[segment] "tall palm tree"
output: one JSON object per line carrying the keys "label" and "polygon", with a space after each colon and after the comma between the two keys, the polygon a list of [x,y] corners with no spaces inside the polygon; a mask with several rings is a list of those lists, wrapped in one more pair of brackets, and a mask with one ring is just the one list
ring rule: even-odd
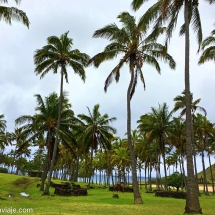
{"label": "tall palm tree", "polygon": [[99,67],[102,62],[116,58],[117,56],[121,54],[122,58],[106,79],[104,88],[105,92],[106,92],[114,77],[117,83],[120,77],[120,72],[124,64],[128,63],[129,67],[129,71],[131,75],[130,82],[127,91],[127,133],[128,145],[130,153],[131,162],[132,170],[132,179],[134,194],[134,203],[138,204],[142,204],[142,199],[139,192],[138,187],[136,168],[136,161],[132,145],[131,132],[131,111],[130,102],[134,93],[137,82],[139,76],[145,88],[145,83],[144,78],[142,72],[142,68],[143,64],[148,64],[154,67],[160,74],[160,68],[159,64],[157,60],[161,59],[168,63],[171,69],[175,69],[175,63],[173,59],[167,52],[165,47],[160,44],[155,42],[157,38],[162,31],[160,28],[160,32],[153,35],[149,35],[146,38],[148,27],[145,23],[143,17],[136,23],[136,19],[127,12],[122,12],[118,17],[122,25],[122,28],[119,28],[115,23],[107,25],[105,27],[98,30],[94,33],[93,37],[97,38],[100,37],[104,38],[109,39],[111,43],[105,47],[104,51],[94,56],[89,62],[89,64],[93,63],[95,67]]}
{"label": "tall palm tree", "polygon": [[50,173],[48,178],[47,187],[44,194],[49,194],[49,188],[53,169],[56,155],[57,151],[58,139],[60,127],[61,115],[63,96],[63,81],[65,77],[67,84],[68,82],[68,78],[67,67],[71,67],[75,73],[79,75],[84,82],[86,78],[84,69],[89,59],[89,55],[82,53],[77,49],[72,50],[73,41],[68,36],[69,31],[60,36],[60,38],[56,36],[52,36],[47,38],[48,45],[41,48],[43,49],[38,49],[35,51],[34,60],[35,66],[36,64],[35,72],[38,76],[39,74],[41,79],[52,69],[54,73],[58,73],[57,72],[60,67],[61,78],[60,87],[60,95],[59,99],[60,99],[58,112],[58,116],[56,136],[51,165],[50,169]]}
{"label": "tall palm tree", "polygon": [[[176,26],[178,20],[178,16],[184,4],[184,12],[183,10],[184,23],[181,28],[180,33],[181,35],[185,34],[185,87],[186,109],[186,143],[187,165],[187,170],[188,178],[187,183],[188,185],[186,203],[185,209],[185,213],[202,213],[198,197],[198,191],[195,187],[195,181],[193,165],[192,156],[192,131],[191,116],[190,93],[190,79],[189,75],[190,49],[190,35],[189,31],[190,25],[191,22],[194,31],[197,35],[197,40],[199,47],[202,41],[202,32],[200,15],[198,9],[199,4],[198,0],[159,0],[151,7],[150,7],[146,13],[147,15],[145,21],[148,25],[151,21],[155,21],[154,31],[156,32],[160,27],[163,23],[167,23],[166,38],[166,44],[171,39],[172,33]],[[134,10],[139,9],[141,5],[148,0],[132,0],[132,6]],[[205,0],[210,4],[215,3],[215,0]]]}
{"label": "tall palm tree", "polygon": [[[87,150],[91,148],[91,159],[90,157],[91,164],[90,166],[92,167],[93,154],[94,153],[92,152],[97,150],[99,146],[104,149],[110,149],[111,145],[110,139],[113,139],[113,134],[117,133],[116,132],[116,129],[110,126],[109,124],[117,119],[114,117],[109,118],[108,114],[101,115],[100,111],[99,110],[100,105],[96,104],[94,107],[92,113],[88,107],[87,106],[88,111],[88,115],[82,114],[77,115],[77,118],[79,125],[73,128],[76,129],[76,135],[80,137],[80,141],[84,143]],[[92,168],[91,170],[89,176],[89,180],[88,189],[90,186],[90,180],[92,172]]]}
{"label": "tall palm tree", "polygon": [[215,41],[215,28],[211,33],[211,35],[203,40],[201,48],[203,51],[203,52],[199,60],[198,65],[203,64],[208,61],[215,61],[215,45],[214,47]]}
{"label": "tall palm tree", "polygon": [[[11,25],[12,24],[11,21],[14,20],[20,22],[21,22],[29,28],[29,24],[30,24],[29,20],[25,12],[14,7],[9,7],[1,5],[0,6],[0,20],[2,19],[7,23]],[[0,0],[0,3],[8,3],[8,0]],[[22,1],[20,0],[15,0],[16,4],[18,4]]]}

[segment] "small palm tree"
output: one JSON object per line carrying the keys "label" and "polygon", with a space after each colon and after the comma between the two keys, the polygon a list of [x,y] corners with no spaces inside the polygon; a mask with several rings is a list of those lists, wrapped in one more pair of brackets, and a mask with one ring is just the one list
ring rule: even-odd
{"label": "small palm tree", "polygon": [[159,145],[158,148],[162,155],[164,165],[165,181],[165,188],[167,191],[167,181],[166,162],[165,155],[166,149],[165,145],[167,144],[167,139],[170,133],[172,123],[171,118],[173,113],[168,111],[168,107],[166,103],[162,104],[164,105],[159,105],[158,109],[151,107],[152,112],[148,114],[146,114],[140,117],[140,120],[136,121],[139,123],[138,127],[140,131],[144,133],[145,132],[147,137],[149,141],[158,140]]}
{"label": "small palm tree", "polygon": [[[30,23],[27,16],[25,12],[14,7],[8,7],[0,5],[0,20],[2,19],[7,23],[11,25],[12,24],[11,21],[14,20],[20,22],[21,22],[29,28],[29,25]],[[8,0],[0,0],[0,3],[8,3]],[[14,1],[18,4],[22,1],[20,0],[16,0]]]}
{"label": "small palm tree", "polygon": [[136,23],[136,19],[127,12],[122,12],[118,17],[120,22],[122,23],[122,28],[120,28],[115,24],[110,24],[98,30],[94,33],[93,37],[97,38],[100,37],[104,38],[109,39],[111,43],[105,47],[104,51],[96,55],[90,59],[89,64],[93,63],[95,67],[99,67],[102,62],[116,58],[119,54],[123,55],[119,62],[106,79],[104,89],[106,93],[107,89],[112,82],[114,77],[117,83],[120,77],[120,72],[124,64],[129,64],[129,71],[131,75],[130,81],[127,92],[127,132],[128,146],[130,153],[131,162],[132,170],[132,179],[134,194],[134,203],[142,204],[142,199],[139,192],[138,185],[136,169],[136,161],[133,149],[131,135],[131,114],[130,101],[134,93],[138,78],[139,76],[145,88],[145,82],[144,77],[142,73],[142,67],[144,64],[148,64],[152,66],[160,73],[160,68],[159,64],[157,60],[161,59],[168,63],[171,69],[175,69],[175,63],[173,59],[167,52],[165,47],[160,44],[155,42],[156,39],[162,31],[164,29],[160,29],[160,31],[155,34],[146,36],[147,31],[149,26],[145,25],[144,16],[140,18],[139,22]]}
{"label": "small palm tree", "polygon": [[[80,137],[78,141],[84,142],[86,150],[91,149],[91,159],[90,157],[91,164],[90,166],[92,167],[93,154],[94,153],[92,152],[97,150],[99,146],[104,149],[110,149],[111,145],[110,139],[114,138],[113,134],[115,134],[117,130],[108,124],[116,120],[116,117],[113,117],[109,118],[108,114],[101,115],[100,111],[99,110],[100,105],[97,103],[94,107],[92,113],[88,107],[87,107],[89,115],[81,114],[77,115],[77,119],[78,125],[73,128],[76,129],[76,135]],[[88,189],[90,186],[90,180],[92,172],[92,168],[89,175],[89,180]]]}
{"label": "small palm tree", "polygon": [[[175,103],[173,110],[173,112],[175,112],[181,109],[182,109],[181,114],[180,112],[180,116],[184,116],[186,113],[186,104],[185,93],[185,89],[181,94],[183,95],[176,96],[173,100]],[[201,100],[200,98],[194,101],[193,100],[193,95],[194,94],[190,93],[191,106],[191,110],[192,116],[193,118],[196,111],[197,110],[198,110],[204,113],[205,117],[207,114],[206,110],[202,107],[197,104],[199,104]]]}

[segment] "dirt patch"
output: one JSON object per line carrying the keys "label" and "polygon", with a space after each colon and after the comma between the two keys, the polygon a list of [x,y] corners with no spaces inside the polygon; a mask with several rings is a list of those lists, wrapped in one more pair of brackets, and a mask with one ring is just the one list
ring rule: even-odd
{"label": "dirt patch", "polygon": [[29,185],[33,183],[32,181],[27,178],[23,177],[24,178],[20,178],[13,182],[13,185],[17,187],[23,187],[23,189],[26,189]]}

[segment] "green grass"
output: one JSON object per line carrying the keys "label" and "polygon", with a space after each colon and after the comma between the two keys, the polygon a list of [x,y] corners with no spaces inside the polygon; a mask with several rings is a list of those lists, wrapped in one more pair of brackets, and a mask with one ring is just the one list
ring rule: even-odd
{"label": "green grass", "polygon": [[[22,214],[33,214],[37,215],[41,214],[52,215],[65,215],[69,214],[82,215],[116,215],[140,214],[151,215],[158,215],[162,214],[167,215],[176,215],[183,214],[185,205],[185,200],[181,199],[164,198],[160,197],[155,197],[153,193],[145,193],[145,189],[141,190],[141,193],[144,204],[142,205],[133,205],[133,193],[119,193],[119,199],[112,198],[113,193],[105,189],[100,188],[96,185],[94,189],[89,190],[87,196],[78,196],[80,197],[70,196],[41,196],[42,192],[35,186],[40,182],[38,178],[25,177],[6,174],[0,174],[0,209],[10,208],[18,210],[20,208],[25,209],[29,208],[34,211],[32,212]],[[210,196],[207,197],[202,195],[199,199],[205,215],[214,215],[215,196]],[[20,196],[20,192],[25,192],[31,195],[28,197],[24,197]],[[14,196],[14,198],[9,198],[8,196],[11,192]],[[49,189],[52,195],[54,192],[54,188]],[[83,183],[79,183],[83,187],[87,186]]]}

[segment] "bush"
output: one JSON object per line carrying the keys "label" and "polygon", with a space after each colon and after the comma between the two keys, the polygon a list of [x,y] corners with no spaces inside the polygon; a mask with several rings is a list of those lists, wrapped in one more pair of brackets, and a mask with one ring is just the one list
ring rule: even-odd
{"label": "bush", "polygon": [[[175,172],[167,178],[167,182],[168,186],[171,186],[176,188],[177,190],[177,192],[182,185],[183,178],[182,174],[178,173],[179,172]],[[183,185],[184,187],[184,184]]]}
{"label": "bush", "polygon": [[0,167],[0,173],[8,173],[8,172],[7,168],[4,168]]}
{"label": "bush", "polygon": [[155,196],[168,197],[179,198],[186,199],[186,192],[179,192],[165,191],[156,191]]}

